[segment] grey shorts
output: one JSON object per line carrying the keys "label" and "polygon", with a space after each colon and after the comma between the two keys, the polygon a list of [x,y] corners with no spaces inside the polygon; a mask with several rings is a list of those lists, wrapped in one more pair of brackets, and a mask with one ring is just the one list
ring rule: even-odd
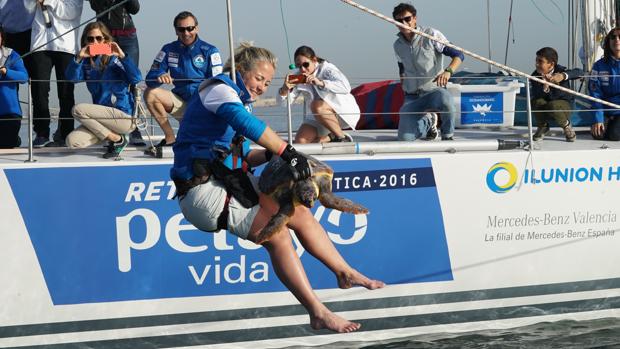
{"label": "grey shorts", "polygon": [[[211,178],[209,181],[193,188],[179,201],[179,205],[185,218],[198,229],[207,232],[214,232],[218,230],[217,225],[218,218],[224,208],[226,197],[226,192],[222,182]],[[249,231],[259,209],[259,204],[247,209],[242,205],[232,196],[229,203],[228,228],[229,232],[243,239],[247,239]],[[248,173],[256,191],[258,192],[257,183],[257,178]]]}

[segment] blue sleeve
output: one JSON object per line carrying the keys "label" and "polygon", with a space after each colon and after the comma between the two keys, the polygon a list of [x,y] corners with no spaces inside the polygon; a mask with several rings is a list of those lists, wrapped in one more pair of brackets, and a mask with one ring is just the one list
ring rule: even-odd
{"label": "blue sleeve", "polygon": [[455,49],[445,46],[444,47],[442,53],[444,55],[452,58],[457,57],[462,61],[464,61],[465,58],[463,53]]}
{"label": "blue sleeve", "polygon": [[128,81],[132,84],[137,84],[142,80],[142,76],[140,71],[133,61],[127,56],[123,59],[119,59],[125,70],[125,74]]}
{"label": "blue sleeve", "polygon": [[65,72],[65,76],[67,80],[75,81],[75,82],[84,80],[84,75],[82,70],[83,60],[78,63],[75,59],[72,59],[67,67]]}
{"label": "blue sleeve", "polygon": [[[589,82],[589,94],[593,97],[600,99],[604,99],[603,92],[600,85],[600,80],[598,77],[600,70],[601,61],[597,61],[593,66],[591,75]],[[591,108],[594,112],[594,117],[597,123],[601,123],[604,122],[604,114],[602,110],[602,105],[598,102],[591,101]]]}
{"label": "blue sleeve", "polygon": [[225,119],[230,126],[237,132],[241,134],[255,142],[257,142],[264,132],[267,126],[265,122],[257,118],[246,110],[241,103],[234,103],[228,102],[219,106],[216,112],[216,115]]}
{"label": "blue sleeve", "polygon": [[163,85],[156,81],[158,77],[168,72],[167,56],[168,56],[167,48],[168,47],[164,46],[157,55],[153,62],[151,67],[146,77],[146,85],[152,88],[156,88]]}
{"label": "blue sleeve", "polygon": [[9,60],[9,64],[5,65],[6,71],[6,75],[2,76],[1,79],[4,80],[20,81],[20,83],[25,83],[28,79],[28,74],[21,58],[15,51],[10,54]]}

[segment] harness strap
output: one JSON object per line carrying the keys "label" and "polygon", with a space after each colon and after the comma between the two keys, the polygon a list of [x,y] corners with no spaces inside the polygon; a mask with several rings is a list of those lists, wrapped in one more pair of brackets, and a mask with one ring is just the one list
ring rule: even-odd
{"label": "harness strap", "polygon": [[228,227],[229,206],[230,200],[232,195],[227,191],[227,193],[222,211],[218,217],[217,222],[217,228],[221,230],[222,229],[227,229]]}

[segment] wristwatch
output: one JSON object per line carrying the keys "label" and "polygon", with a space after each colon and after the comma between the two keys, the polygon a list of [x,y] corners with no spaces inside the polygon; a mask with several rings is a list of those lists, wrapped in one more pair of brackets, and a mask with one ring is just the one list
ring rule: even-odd
{"label": "wristwatch", "polygon": [[449,67],[448,67],[443,71],[448,72],[452,75],[454,75],[454,71]]}

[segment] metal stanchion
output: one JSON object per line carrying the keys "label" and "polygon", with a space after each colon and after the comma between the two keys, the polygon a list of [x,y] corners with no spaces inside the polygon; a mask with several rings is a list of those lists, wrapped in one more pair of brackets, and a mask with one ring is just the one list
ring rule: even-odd
{"label": "metal stanchion", "polygon": [[291,96],[289,92],[287,95],[287,106],[288,126],[287,124],[288,130],[288,143],[292,145],[293,143],[292,119],[292,112],[291,103],[292,105]]}
{"label": "metal stanchion", "polygon": [[33,112],[31,92],[31,80],[29,77],[28,82],[28,159],[24,162],[36,162],[33,155]]}
{"label": "metal stanchion", "polygon": [[531,101],[530,98],[530,81],[528,77],[526,80],[526,95],[527,115],[528,127],[529,137],[530,151],[534,149],[532,123]]}

